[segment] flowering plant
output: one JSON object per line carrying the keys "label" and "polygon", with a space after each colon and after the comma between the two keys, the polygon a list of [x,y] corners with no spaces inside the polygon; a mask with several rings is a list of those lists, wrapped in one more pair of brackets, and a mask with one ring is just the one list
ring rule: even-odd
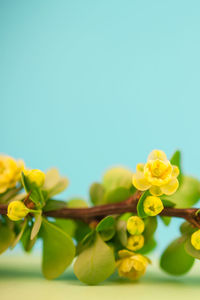
{"label": "flowering plant", "polygon": [[38,239],[42,239],[43,245],[42,272],[47,279],[53,279],[61,275],[76,257],[74,264],[74,273],[79,280],[87,284],[97,284],[111,276],[117,269],[120,276],[133,280],[137,280],[144,275],[147,267],[151,262],[147,255],[156,248],[155,234],[159,219],[168,227],[172,217],[185,219],[180,228],[180,237],[172,242],[163,253],[160,260],[160,266],[166,272],[173,275],[182,275],[189,271],[196,259],[200,259],[200,223],[199,208],[193,208],[200,198],[200,183],[198,179],[184,175],[181,169],[181,154],[177,150],[169,161],[162,150],[154,150],[149,155],[146,163],[138,163],[135,173],[128,169],[122,167],[112,168],[105,173],[101,183],[95,182],[90,186],[89,199],[92,204],[91,208],[82,198],[73,198],[67,201],[57,200],[53,197],[68,187],[68,179],[60,175],[57,169],[50,169],[45,173],[40,170],[27,169],[22,160],[18,161],[5,155],[0,155],[0,253],[14,248],[19,242],[26,252],[30,252]]}

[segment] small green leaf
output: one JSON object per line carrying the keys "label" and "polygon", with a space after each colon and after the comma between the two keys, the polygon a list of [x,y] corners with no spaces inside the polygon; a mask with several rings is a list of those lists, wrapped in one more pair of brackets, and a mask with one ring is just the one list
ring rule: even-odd
{"label": "small green leaf", "polygon": [[115,261],[114,254],[110,247],[102,240],[97,232],[95,238],[91,245],[82,252],[78,257],[74,265],[74,272],[78,279],[84,283],[93,285],[105,280],[114,272],[115,268]]}
{"label": "small green leaf", "polygon": [[70,236],[73,237],[75,236],[76,228],[77,230],[77,225],[75,221],[71,219],[61,219],[57,218],[54,223],[55,225],[59,227],[66,233]]}
{"label": "small green leaf", "polygon": [[67,203],[67,207],[70,208],[75,208],[88,207],[88,205],[85,200],[84,200],[80,198],[74,198],[70,199]]}
{"label": "small green leaf", "polygon": [[10,228],[5,225],[2,225],[1,223],[0,228],[0,254],[2,253],[9,248],[9,245],[10,247],[12,243],[15,237],[15,236],[13,232]]}
{"label": "small green leaf", "polygon": [[14,248],[20,240],[21,239],[27,225],[28,220],[26,218],[22,224],[19,225],[21,225],[21,229],[18,234],[13,241],[11,245],[12,248]]}
{"label": "small green leaf", "polygon": [[145,227],[143,234],[145,243],[143,247],[138,252],[142,254],[144,254],[148,253],[153,250],[156,246],[157,244],[154,238],[154,234],[157,228],[157,217],[149,217],[144,219]]}
{"label": "small green leaf", "polygon": [[191,237],[190,237],[186,240],[185,245],[185,249],[188,254],[193,257],[200,260],[200,250],[195,249],[191,243]]}
{"label": "small green leaf", "polygon": [[183,235],[187,234],[191,234],[196,231],[196,227],[195,229],[190,223],[186,221],[187,222],[183,222],[180,227],[180,231]]}
{"label": "small green leaf", "polygon": [[117,235],[119,240],[122,245],[122,246],[126,247],[127,245],[127,238],[128,240],[127,233],[127,223],[126,221],[122,219],[118,219],[116,226]]}
{"label": "small green leaf", "polygon": [[35,220],[31,233],[30,239],[33,240],[37,235],[40,229],[42,222],[42,217],[41,213],[43,212],[38,212],[40,213],[35,214]]}
{"label": "small green leaf", "polygon": [[132,173],[130,170],[123,167],[115,167],[110,169],[104,174],[103,179],[103,185],[106,190],[111,190],[115,189],[119,187],[123,187],[127,189],[130,189],[132,185]]}
{"label": "small green leaf", "polygon": [[115,220],[112,216],[108,216],[106,217],[100,221],[96,228],[96,231],[99,232],[103,240],[106,241],[111,240],[115,233]]}
{"label": "small green leaf", "polygon": [[179,181],[180,184],[182,181],[182,173],[181,158],[181,153],[178,149],[173,155],[171,159],[170,160],[170,161],[172,165],[176,165],[178,167],[180,172],[178,177],[177,178]]}
{"label": "small green leaf", "polygon": [[69,183],[68,179],[65,177],[61,177],[58,170],[55,168],[54,168],[47,171],[45,181],[43,188],[44,191],[45,189],[48,193],[48,196],[49,198],[55,196],[55,195],[60,193],[65,190]]}
{"label": "small green leaf", "polygon": [[128,199],[131,195],[131,190],[123,187],[119,187],[114,189],[106,191],[104,195],[103,203],[105,204],[112,203],[116,203],[121,202]]}
{"label": "small green leaf", "polygon": [[106,217],[99,222],[96,228],[97,232],[109,229],[115,226],[115,220],[112,216],[108,216]]}
{"label": "small green leaf", "polygon": [[154,250],[157,245],[157,243],[154,238],[155,237],[150,237],[152,238],[148,239],[148,241],[146,241],[144,245],[138,252],[141,254],[143,254],[143,255],[148,253]]}
{"label": "small green leaf", "polygon": [[143,205],[144,201],[149,194],[149,192],[147,191],[143,193],[140,198],[137,205],[137,212],[139,217],[144,218],[148,216],[144,211]]}
{"label": "small green leaf", "polygon": [[168,196],[167,199],[168,199],[176,204],[176,208],[184,208],[191,207],[196,203],[197,203],[200,197],[200,181],[192,177],[187,176],[183,176],[182,179],[182,183],[177,192],[171,196]]}
{"label": "small green leaf", "polygon": [[89,191],[90,197],[91,202],[95,205],[99,205],[103,203],[104,192],[105,192],[103,187],[102,184],[98,183],[97,184],[96,182],[92,184]]}
{"label": "small green leaf", "polygon": [[160,265],[163,270],[170,274],[175,275],[182,275],[188,272],[191,268],[194,262],[194,258],[187,254],[185,250],[184,244],[186,240],[186,236],[182,236],[171,243],[164,252],[161,257]]}
{"label": "small green leaf", "polygon": [[26,175],[25,176],[23,172],[21,173],[22,183],[26,192],[31,194],[30,195],[29,198],[39,207],[43,207],[45,203],[44,195],[43,194],[41,190],[37,185],[36,183],[30,181]]}
{"label": "small green leaf", "polygon": [[59,200],[48,199],[43,209],[44,213],[45,212],[53,210],[56,210],[64,208],[68,207],[67,206],[67,202]]}
{"label": "small green leaf", "polygon": [[43,252],[42,271],[44,275],[47,279],[53,279],[61,275],[65,270],[71,263],[75,255],[75,247],[71,238],[71,237],[58,227],[49,222],[43,218],[42,225],[43,248]]}
{"label": "small green leaf", "polygon": [[161,198],[162,202],[165,208],[166,207],[173,207],[177,205],[173,202],[165,198]]}
{"label": "small green leaf", "polygon": [[29,252],[32,250],[36,242],[37,238],[36,236],[33,240],[30,239],[32,228],[32,226],[27,226],[22,236],[21,241],[24,251]]}
{"label": "small green leaf", "polygon": [[168,226],[171,222],[171,217],[166,217],[160,216],[160,218],[164,224],[164,225]]}

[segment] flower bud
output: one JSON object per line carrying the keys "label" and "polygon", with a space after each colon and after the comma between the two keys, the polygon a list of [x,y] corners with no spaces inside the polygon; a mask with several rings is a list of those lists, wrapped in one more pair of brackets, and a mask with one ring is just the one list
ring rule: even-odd
{"label": "flower bud", "polygon": [[198,250],[200,250],[200,230],[198,230],[192,234],[191,239],[191,243],[194,248]]}
{"label": "flower bud", "polygon": [[127,247],[129,250],[136,251],[142,248],[144,244],[144,237],[141,235],[133,235],[135,236],[130,236],[128,239],[127,243]]}
{"label": "flower bud", "polygon": [[40,171],[42,170],[36,169],[32,169],[34,170],[29,170],[25,172],[25,174],[28,178],[31,181],[29,182],[34,182],[39,187],[43,186],[45,180],[45,176],[44,172]]}
{"label": "flower bud", "polygon": [[140,235],[144,230],[144,223],[142,219],[137,216],[132,216],[128,219],[127,224],[127,231],[132,235]]}
{"label": "flower bud", "polygon": [[164,208],[163,204],[160,198],[158,197],[152,196],[148,196],[144,201],[143,206],[144,212],[149,216],[155,216],[159,214]]}
{"label": "flower bud", "polygon": [[30,210],[26,207],[24,203],[20,201],[14,201],[10,203],[9,203],[7,211],[7,216],[13,221],[17,221],[22,219],[28,214]]}

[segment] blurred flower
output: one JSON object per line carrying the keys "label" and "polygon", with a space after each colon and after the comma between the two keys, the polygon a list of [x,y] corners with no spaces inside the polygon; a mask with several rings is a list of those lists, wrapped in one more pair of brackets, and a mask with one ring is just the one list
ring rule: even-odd
{"label": "blurred flower", "polygon": [[200,230],[198,230],[192,234],[191,239],[191,243],[195,249],[200,250]]}
{"label": "blurred flower", "polygon": [[159,214],[164,208],[163,204],[160,198],[159,197],[151,196],[147,196],[143,203],[143,208],[145,213],[149,216],[155,216]]}
{"label": "blurred flower", "polygon": [[128,219],[127,224],[127,231],[132,235],[140,235],[144,230],[144,226],[145,228],[143,220],[140,217],[136,216],[132,216]]}
{"label": "blurred flower", "polygon": [[0,155],[0,193],[3,193],[7,191],[8,189],[13,188],[15,187],[17,183],[20,179],[21,172],[24,170],[24,163],[21,159],[17,161],[10,157],[5,155]]}
{"label": "blurred flower", "polygon": [[153,150],[148,157],[147,164],[141,164],[141,163],[137,165],[136,172],[133,176],[133,181],[132,179],[133,184],[138,190],[143,191],[150,189],[150,193],[155,196],[159,196],[163,194],[171,195],[176,192],[179,185],[177,178],[179,174],[179,170],[177,166],[173,166],[167,158],[165,153],[160,150]]}
{"label": "blurred flower", "polygon": [[13,221],[17,221],[22,219],[28,214],[30,210],[26,207],[24,203],[20,201],[14,201],[9,203],[7,211],[7,216]]}
{"label": "blurred flower", "polygon": [[39,187],[43,186],[43,185],[45,181],[45,173],[38,169],[34,169],[30,170],[25,170],[24,173],[28,178],[30,182],[34,182]]}
{"label": "blurred flower", "polygon": [[128,239],[127,244],[127,248],[133,251],[136,251],[140,249],[144,246],[144,237],[141,235],[132,235],[134,236],[130,236]]}
{"label": "blurred flower", "polygon": [[136,254],[132,252],[126,250],[122,250],[118,252],[118,254],[120,258],[117,262],[118,271],[119,275],[120,276],[128,278],[132,280],[136,280],[140,278],[145,273],[148,263],[150,263],[150,260],[142,255],[140,254]]}

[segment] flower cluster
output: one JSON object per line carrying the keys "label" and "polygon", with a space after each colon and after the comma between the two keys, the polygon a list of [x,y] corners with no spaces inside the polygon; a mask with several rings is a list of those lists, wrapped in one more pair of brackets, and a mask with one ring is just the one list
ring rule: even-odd
{"label": "flower cluster", "polygon": [[14,188],[19,181],[21,176],[21,173],[24,169],[25,168],[24,163],[22,160],[18,160],[18,161],[6,155],[0,155],[0,193],[4,193],[5,192],[9,189]]}
{"label": "flower cluster", "polygon": [[160,150],[153,150],[148,157],[147,163],[145,164],[141,163],[137,165],[136,172],[133,176],[133,184],[137,189],[141,191],[145,191],[149,189],[150,193],[154,196],[160,196],[164,194],[171,195],[176,192],[179,185],[177,178],[179,174],[179,170],[177,166],[173,166],[167,158],[165,153]]}
{"label": "flower cluster", "polygon": [[157,215],[162,211],[164,207],[162,202],[159,196],[166,195],[171,195],[175,193],[178,188],[179,183],[177,178],[179,174],[179,168],[176,166],[171,164],[169,160],[167,159],[166,155],[163,151],[159,150],[153,150],[149,155],[146,164],[139,163],[136,168],[136,173],[133,174],[132,180],[133,184],[138,190],[143,191],[149,190],[149,191],[152,196],[147,196],[143,204],[144,211],[146,215],[153,216]]}

